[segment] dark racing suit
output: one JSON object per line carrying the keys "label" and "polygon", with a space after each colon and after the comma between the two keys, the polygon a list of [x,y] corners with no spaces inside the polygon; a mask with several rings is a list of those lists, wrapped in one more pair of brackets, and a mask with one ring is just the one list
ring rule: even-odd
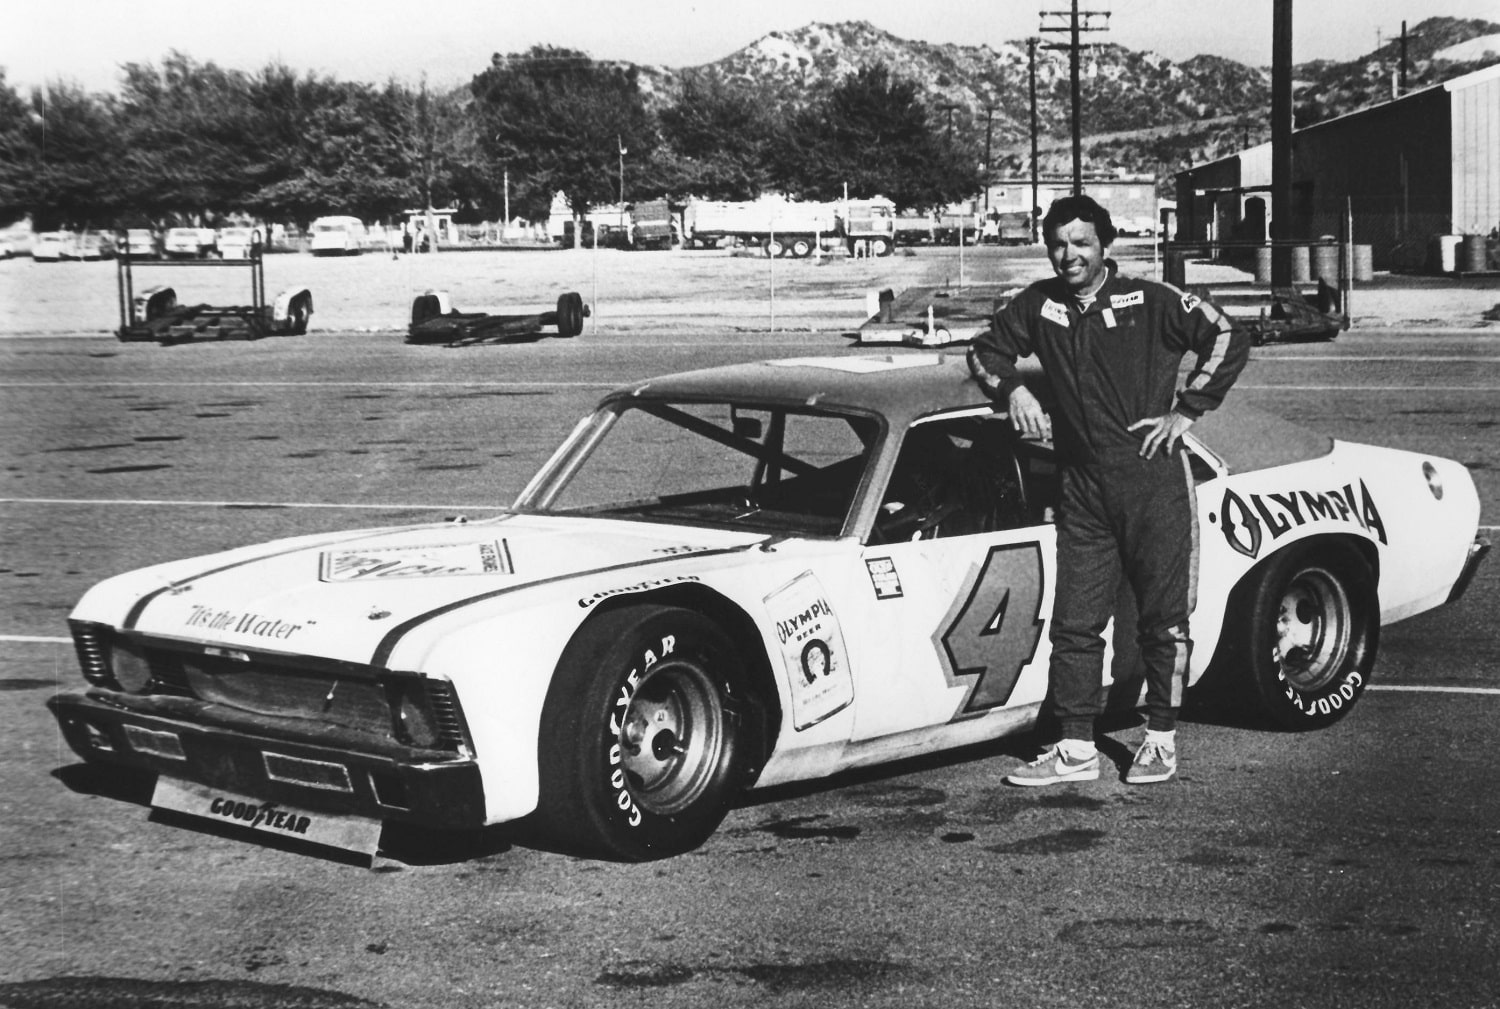
{"label": "dark racing suit", "polygon": [[[1146,432],[1127,430],[1135,422],[1175,411],[1194,420],[1219,404],[1248,359],[1249,343],[1214,306],[1162,283],[1119,276],[1113,262],[1107,263],[1108,276],[1090,304],[1082,309],[1060,277],[1033,284],[997,313],[990,328],[976,339],[968,357],[975,378],[1002,405],[1022,382],[1015,367],[1017,359],[1035,353],[1050,383],[1056,405],[1050,410],[1061,471],[1061,498],[1057,516],[1057,583],[1051,630],[1052,653],[1046,711],[1061,722],[1063,738],[1092,740],[1094,720],[1103,709],[1103,632],[1113,610],[1123,572],[1138,602],[1138,639],[1146,668],[1149,729],[1174,729],[1185,685],[1191,644],[1187,622],[1196,598],[1197,530],[1191,477],[1183,453],[1160,450],[1149,460],[1138,455]],[[1197,359],[1180,392],[1176,391],[1180,364],[1190,350]]]}

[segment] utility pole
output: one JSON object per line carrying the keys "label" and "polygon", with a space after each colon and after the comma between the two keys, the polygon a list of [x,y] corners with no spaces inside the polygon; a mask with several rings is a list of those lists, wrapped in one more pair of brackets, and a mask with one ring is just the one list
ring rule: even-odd
{"label": "utility pole", "polygon": [[1271,98],[1272,173],[1270,234],[1272,239],[1272,285],[1287,286],[1292,283],[1291,253],[1286,240],[1292,238],[1292,143],[1293,121],[1292,76],[1292,0],[1273,0],[1273,36]]}
{"label": "utility pole", "polygon": [[617,146],[619,154],[619,202],[623,210],[624,205],[624,175],[623,158],[628,151],[623,146],[621,137],[617,134]]}
{"label": "utility pole", "polygon": [[984,210],[987,217],[990,204],[989,194],[993,177],[991,162],[992,122],[995,108],[987,105],[985,109],[986,113],[986,122],[984,168]]}
{"label": "utility pole", "polygon": [[1038,240],[1039,181],[1038,176],[1038,127],[1036,54],[1039,38],[1033,37],[1027,39],[1029,59],[1030,137],[1030,172],[1031,190],[1030,239],[1032,244],[1036,244]]}
{"label": "utility pole", "polygon": [[[1039,28],[1042,32],[1068,32],[1070,41],[1066,43],[1051,43],[1041,47],[1050,50],[1068,49],[1070,56],[1072,129],[1073,195],[1082,193],[1080,54],[1083,45],[1080,41],[1081,32],[1108,31],[1107,20],[1112,12],[1106,11],[1080,11],[1079,0],[1071,0],[1071,12],[1053,11],[1041,11],[1040,16],[1043,20]],[[1094,24],[1093,18],[1104,18],[1105,24]],[[1053,18],[1055,23],[1049,24],[1047,18]],[[1066,23],[1055,19],[1067,18]]]}
{"label": "utility pole", "polygon": [[1407,69],[1408,65],[1408,42],[1409,38],[1421,37],[1419,33],[1408,34],[1407,23],[1404,19],[1401,26],[1399,78],[1399,89],[1398,96],[1406,93],[1408,85]]}

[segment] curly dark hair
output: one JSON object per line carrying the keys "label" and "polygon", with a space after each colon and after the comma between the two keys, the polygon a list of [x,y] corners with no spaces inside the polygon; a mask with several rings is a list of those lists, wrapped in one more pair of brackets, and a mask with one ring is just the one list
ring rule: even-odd
{"label": "curly dark hair", "polygon": [[1093,224],[1102,246],[1110,247],[1118,234],[1107,209],[1087,195],[1071,195],[1058,198],[1051,204],[1042,221],[1042,232],[1044,237],[1051,234],[1054,229],[1071,221],[1076,220]]}

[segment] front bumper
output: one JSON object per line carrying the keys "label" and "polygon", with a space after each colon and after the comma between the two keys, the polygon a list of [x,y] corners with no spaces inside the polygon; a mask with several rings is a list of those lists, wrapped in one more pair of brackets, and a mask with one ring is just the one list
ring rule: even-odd
{"label": "front bumper", "polygon": [[142,712],[111,703],[103,693],[91,691],[59,694],[47,702],[71,748],[87,761],[150,771],[267,801],[331,813],[442,828],[474,828],[484,825],[484,795],[479,769],[472,759],[457,754],[395,746],[357,748],[345,740],[312,742],[267,733],[286,721],[241,714],[241,725],[203,724],[167,714]]}

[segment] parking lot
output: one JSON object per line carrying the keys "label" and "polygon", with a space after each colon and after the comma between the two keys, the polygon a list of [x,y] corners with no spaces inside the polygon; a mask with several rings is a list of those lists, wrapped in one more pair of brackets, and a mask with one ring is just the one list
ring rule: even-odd
{"label": "parking lot", "polygon": [[[1349,718],[1321,734],[1285,735],[1197,717],[1185,724],[1181,780],[1156,789],[1127,789],[1108,768],[1099,781],[1035,796],[999,781],[1030,749],[1026,739],[749,798],[701,850],[664,862],[631,866],[583,861],[533,848],[502,830],[475,836],[393,834],[372,869],[148,815],[149,782],[87,770],[62,743],[42,703],[53,690],[80,682],[63,620],[86,586],[124,568],[297,533],[489,513],[509,501],[578,416],[607,388],[666,371],[768,357],[847,353],[868,290],[967,278],[1025,281],[1046,264],[997,251],[925,250],[884,260],[785,263],[731,255],[550,252],[269,260],[268,282],[312,285],[318,313],[307,336],[172,347],[115,342],[114,263],[0,264],[0,299],[13,303],[0,344],[0,717],[10,729],[4,753],[0,1006],[456,1007],[695,1006],[1497,1006],[1500,988],[1500,809],[1491,798],[1500,760],[1489,741],[1500,706],[1500,568],[1492,557],[1460,604],[1385,629],[1375,685]],[[1351,331],[1334,343],[1259,347],[1235,394],[1340,437],[1442,454],[1472,467],[1492,537],[1500,493],[1500,445],[1494,435],[1500,362],[1493,332],[1390,326]],[[411,295],[445,287],[464,308],[546,304],[577,289],[600,309],[579,338],[457,348],[402,343]],[[1104,754],[1123,769],[1137,726],[1125,722]]]}

